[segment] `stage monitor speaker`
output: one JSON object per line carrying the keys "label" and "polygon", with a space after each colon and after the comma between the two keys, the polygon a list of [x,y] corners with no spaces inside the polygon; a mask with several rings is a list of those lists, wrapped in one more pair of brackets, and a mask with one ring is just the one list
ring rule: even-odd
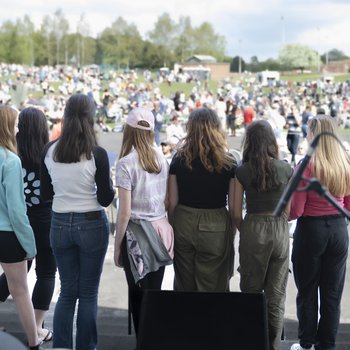
{"label": "stage monitor speaker", "polygon": [[268,337],[266,303],[264,293],[251,293],[229,292],[225,293],[207,292],[185,292],[145,290],[143,299],[141,311],[137,345],[137,350],[268,350]]}
{"label": "stage monitor speaker", "polygon": [[10,334],[2,331],[0,331],[0,350],[27,350],[28,348],[21,342],[16,338]]}

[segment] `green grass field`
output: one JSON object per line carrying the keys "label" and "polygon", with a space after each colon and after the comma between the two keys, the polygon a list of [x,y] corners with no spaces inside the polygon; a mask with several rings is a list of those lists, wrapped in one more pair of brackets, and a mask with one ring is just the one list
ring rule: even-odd
{"label": "green grass field", "polygon": [[290,75],[292,74],[287,74],[285,75],[281,74],[281,80],[294,82],[311,81],[315,81],[323,77],[328,76],[334,77],[334,81],[337,82],[343,82],[350,79],[350,74],[339,74],[335,75],[331,74],[320,74],[310,73],[312,74],[306,73],[308,74],[296,74]]}
{"label": "green grass field", "polygon": [[[325,76],[334,76],[334,82],[342,82],[350,79],[350,74],[341,74],[337,75],[325,74],[308,74],[281,74],[281,80],[294,82],[313,81],[317,80]],[[187,96],[189,96],[196,85],[195,82],[187,83],[174,82],[170,85],[166,82],[162,82],[159,86],[162,95],[167,96],[173,96],[177,91],[182,92]],[[218,87],[223,83],[218,81],[211,80],[207,82],[208,90],[215,94],[216,94]],[[255,75],[244,75],[240,76],[237,74],[232,74],[230,78],[232,82],[239,80],[241,77],[245,82],[246,78],[250,78]],[[42,91],[35,91],[30,93],[30,97],[34,99],[38,99],[42,97]],[[15,76],[9,77],[4,77],[0,76],[0,82],[4,82],[9,79],[15,80]],[[58,86],[62,83],[58,82],[52,82],[51,84],[55,91],[58,91]],[[144,81],[141,73],[139,78],[136,82],[136,86],[137,85]],[[102,83],[102,87],[101,91],[107,87],[107,82],[103,80]],[[201,82],[200,88],[203,88],[205,82]]]}

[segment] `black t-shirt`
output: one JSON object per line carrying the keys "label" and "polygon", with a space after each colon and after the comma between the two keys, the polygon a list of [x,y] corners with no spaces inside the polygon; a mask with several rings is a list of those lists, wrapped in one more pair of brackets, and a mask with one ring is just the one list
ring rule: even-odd
{"label": "black t-shirt", "polygon": [[220,208],[226,206],[227,202],[227,197],[230,181],[235,175],[236,163],[233,161],[231,169],[229,170],[221,169],[223,170],[219,173],[215,171],[211,172],[205,169],[199,159],[195,159],[192,164],[192,170],[186,167],[184,159],[180,158],[175,154],[170,166],[170,175],[176,175],[178,188],[179,200],[179,204],[195,208],[210,209]]}
{"label": "black t-shirt", "polygon": [[24,185],[24,192],[27,209],[27,214],[30,221],[34,220],[38,220],[42,222],[51,220],[51,201],[43,201],[40,195],[41,186],[40,181],[40,166],[29,163],[21,159],[22,165],[22,170]]}

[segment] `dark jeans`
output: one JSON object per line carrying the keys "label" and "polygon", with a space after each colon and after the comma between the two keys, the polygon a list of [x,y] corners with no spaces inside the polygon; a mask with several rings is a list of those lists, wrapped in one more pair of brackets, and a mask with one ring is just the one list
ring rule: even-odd
{"label": "dark jeans", "polygon": [[291,161],[294,162],[296,153],[297,153],[297,150],[299,142],[300,135],[296,134],[289,134],[288,132],[287,137],[287,145],[288,149],[292,156]]}
{"label": "dark jeans", "polygon": [[160,146],[160,135],[162,124],[158,124],[156,121],[155,130],[154,128],[155,136],[155,142],[157,146]]}
{"label": "dark jeans", "polygon": [[[292,256],[294,278],[298,290],[297,299],[297,314],[299,322],[298,334],[300,339],[300,344],[305,348],[310,348],[313,343],[316,350],[334,350],[340,317],[340,305],[344,284],[348,251],[348,234],[345,219],[336,214],[322,217],[299,217],[294,237]],[[321,304],[318,307],[318,291]],[[321,315],[318,321],[318,309]]]}
{"label": "dark jeans", "polygon": [[165,267],[161,267],[158,271],[149,273],[140,281],[136,284],[130,268],[130,263],[128,258],[128,254],[126,244],[126,237],[123,238],[122,245],[122,255],[125,273],[128,285],[129,291],[129,295],[134,326],[135,331],[136,335],[138,334],[140,314],[143,294],[143,290],[150,289],[156,290],[160,290],[161,288]]}
{"label": "dark jeans", "polygon": [[302,128],[303,139],[304,138],[308,137],[307,136],[308,127],[307,124],[302,124],[301,128]]}
{"label": "dark jeans", "polygon": [[[47,208],[36,211],[34,210],[29,210],[28,213],[29,220],[34,233],[37,250],[37,254],[35,258],[36,265],[35,269],[36,275],[36,281],[32,295],[32,300],[34,309],[47,311],[49,308],[54,290],[56,269],[56,262],[50,244],[49,236],[50,232],[51,210]],[[5,302],[11,292],[9,292],[5,274],[0,275],[0,301]],[[30,269],[33,261],[28,261],[28,272]]]}

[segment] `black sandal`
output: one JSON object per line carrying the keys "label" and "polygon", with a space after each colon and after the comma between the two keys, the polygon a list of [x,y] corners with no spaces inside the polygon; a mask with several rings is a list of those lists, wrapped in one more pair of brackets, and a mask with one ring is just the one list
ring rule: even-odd
{"label": "black sandal", "polygon": [[49,329],[47,329],[47,333],[45,337],[42,340],[41,338],[42,343],[44,343],[52,341],[53,337],[53,332]]}

